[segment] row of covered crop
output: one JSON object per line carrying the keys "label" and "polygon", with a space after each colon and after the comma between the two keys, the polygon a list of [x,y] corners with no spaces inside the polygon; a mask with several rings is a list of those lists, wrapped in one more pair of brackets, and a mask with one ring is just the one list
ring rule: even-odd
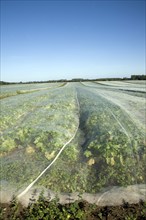
{"label": "row of covered crop", "polygon": [[[78,124],[78,108],[75,89],[68,86],[62,89],[62,88],[47,92],[39,92],[37,97],[37,94],[27,94],[21,96],[21,100],[17,100],[13,97],[9,98],[9,102],[7,101],[10,108],[6,109],[6,101],[3,107],[3,116],[2,120],[6,120],[9,110],[10,112],[10,118],[7,122],[7,126],[3,127],[1,135],[1,163],[3,167],[0,174],[1,179],[13,184],[19,187],[23,187],[25,184],[29,184],[50,162],[56,155],[63,145],[71,138],[75,131]],[[18,117],[18,113],[20,109],[25,113],[24,117]],[[16,110],[13,104],[15,100],[19,102],[15,104]],[[13,111],[16,116],[15,120],[12,116]],[[15,123],[11,122],[11,118],[14,121],[17,120]]]}
{"label": "row of covered crop", "polygon": [[81,123],[81,129],[84,130],[86,137],[86,141],[83,147],[87,163],[90,165],[90,172],[88,184],[89,184],[88,190],[92,190],[92,192],[94,188],[96,192],[100,187],[106,187],[116,185],[126,185],[140,183],[144,183],[145,173],[145,168],[144,163],[146,155],[146,144],[143,136],[134,124],[132,120],[128,116],[121,108],[108,101],[99,95],[88,91],[85,89],[78,88],[78,96],[80,101],[81,117],[80,121]]}

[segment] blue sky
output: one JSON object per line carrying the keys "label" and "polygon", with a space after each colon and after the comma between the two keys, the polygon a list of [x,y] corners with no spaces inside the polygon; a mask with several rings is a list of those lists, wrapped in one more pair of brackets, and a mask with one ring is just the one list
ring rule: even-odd
{"label": "blue sky", "polygon": [[84,78],[124,77],[128,77],[132,74],[145,74],[145,1],[126,0],[120,1],[62,1],[24,1],[20,0],[14,1],[1,0],[1,80],[6,81],[27,81],[44,80],[61,79]]}

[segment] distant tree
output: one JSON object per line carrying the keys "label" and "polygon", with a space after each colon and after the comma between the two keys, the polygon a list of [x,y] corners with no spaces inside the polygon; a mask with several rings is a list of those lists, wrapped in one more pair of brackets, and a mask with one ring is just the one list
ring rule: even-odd
{"label": "distant tree", "polygon": [[146,75],[131,75],[131,80],[146,80]]}

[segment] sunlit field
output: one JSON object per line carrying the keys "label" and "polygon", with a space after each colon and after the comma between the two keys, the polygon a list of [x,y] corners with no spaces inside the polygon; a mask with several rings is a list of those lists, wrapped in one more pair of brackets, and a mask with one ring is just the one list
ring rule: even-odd
{"label": "sunlit field", "polygon": [[130,198],[131,193],[136,191],[137,199],[143,199],[145,194],[145,174],[146,166],[145,162],[146,158],[146,142],[145,137],[146,133],[145,120],[146,109],[145,100],[146,96],[145,81],[109,82],[97,82],[57,83],[47,84],[13,85],[1,86],[1,125],[0,136],[1,134],[0,162],[2,167],[0,175],[1,183],[1,200],[8,201],[13,194],[19,197],[22,197],[36,187],[39,189],[49,190],[53,193],[73,193],[72,196],[77,192],[85,196],[85,193],[94,194],[98,194],[98,203],[103,193],[114,192],[118,193],[118,189],[126,189],[129,199],[135,199],[134,197]]}

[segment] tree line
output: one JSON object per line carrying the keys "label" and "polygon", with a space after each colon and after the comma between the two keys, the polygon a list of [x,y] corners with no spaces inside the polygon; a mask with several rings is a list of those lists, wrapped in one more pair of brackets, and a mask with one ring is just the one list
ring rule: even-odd
{"label": "tree line", "polygon": [[91,81],[113,81],[128,80],[146,80],[146,75],[131,75],[131,77],[129,78],[125,77],[121,78],[102,78],[92,79],[76,78],[69,80],[65,79],[55,80],[39,81],[35,81],[23,82],[10,82],[0,81],[0,85],[18,84],[26,84],[41,83],[50,83],[65,82],[76,82]]}

